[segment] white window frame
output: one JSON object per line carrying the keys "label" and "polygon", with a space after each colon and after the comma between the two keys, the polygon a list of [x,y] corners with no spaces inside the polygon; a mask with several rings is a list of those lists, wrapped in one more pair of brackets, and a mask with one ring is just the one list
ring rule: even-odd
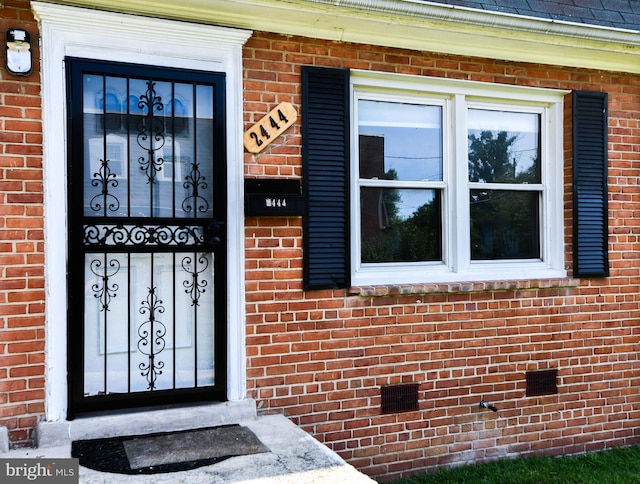
{"label": "white window frame", "polygon": [[[351,276],[353,286],[401,284],[444,283],[452,282],[539,279],[567,277],[564,265],[563,186],[563,99],[569,91],[385,73],[351,70],[351,192]],[[362,264],[360,254],[360,184],[358,170],[358,101],[363,99],[438,105],[443,107],[443,127],[442,238],[442,261],[432,262]],[[476,184],[468,182],[468,153],[467,110],[471,108],[491,109],[538,113],[541,117],[541,181],[542,197],[540,215],[540,260],[471,261],[470,253],[469,203],[470,191]]]}

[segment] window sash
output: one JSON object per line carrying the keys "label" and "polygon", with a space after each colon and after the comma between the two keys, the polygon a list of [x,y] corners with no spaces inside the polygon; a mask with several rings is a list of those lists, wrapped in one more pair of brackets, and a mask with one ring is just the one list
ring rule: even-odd
{"label": "window sash", "polygon": [[[541,260],[541,218],[542,206],[540,192],[532,191],[488,190],[484,188],[480,190],[472,190],[470,197],[470,217],[471,237],[470,241],[471,263],[480,260],[492,261],[509,260]],[[498,197],[506,197],[502,204]],[[513,208],[519,210],[517,214],[513,212]],[[479,197],[474,202],[474,196]]]}

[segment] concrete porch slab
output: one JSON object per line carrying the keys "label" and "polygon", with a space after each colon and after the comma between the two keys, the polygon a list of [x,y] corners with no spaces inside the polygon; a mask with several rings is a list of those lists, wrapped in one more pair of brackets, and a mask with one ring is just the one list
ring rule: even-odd
{"label": "concrete porch slab", "polygon": [[[254,401],[249,401],[250,405],[235,407],[233,403],[231,413],[237,412],[235,421],[221,417],[217,412],[225,409],[194,407],[172,410],[167,414],[162,410],[127,415],[91,417],[80,424],[76,424],[80,419],[58,426],[44,425],[45,429],[38,440],[41,444],[39,448],[14,450],[4,454],[3,458],[57,458],[70,457],[70,442],[75,439],[104,437],[109,432],[112,436],[118,430],[129,430],[125,435],[139,434],[141,428],[146,428],[148,432],[167,431],[168,424],[178,430],[236,423],[248,427],[269,450],[268,452],[233,457],[218,463],[190,470],[163,474],[133,475],[106,473],[80,467],[80,483],[85,484],[107,483],[112,484],[204,483],[209,484],[236,483],[257,484],[374,484],[374,480],[356,470],[339,456],[281,415],[256,416]],[[101,432],[91,427],[100,425],[106,426]],[[160,422],[151,422],[152,418],[164,419]],[[57,445],[42,446],[43,442]],[[62,436],[67,431],[67,438]]]}

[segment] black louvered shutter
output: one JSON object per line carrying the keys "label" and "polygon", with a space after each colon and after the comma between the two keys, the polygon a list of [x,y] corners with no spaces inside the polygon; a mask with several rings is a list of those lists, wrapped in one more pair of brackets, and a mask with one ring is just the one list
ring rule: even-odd
{"label": "black louvered shutter", "polygon": [[573,96],[573,117],[574,225],[574,276],[579,277],[588,277],[609,276],[607,241],[608,237],[607,174],[608,153],[607,120],[607,94],[600,92],[574,91]]}
{"label": "black louvered shutter", "polygon": [[302,70],[302,110],[303,180],[306,207],[303,225],[304,249],[304,289],[344,288],[350,284],[349,241],[349,70],[305,66]]}

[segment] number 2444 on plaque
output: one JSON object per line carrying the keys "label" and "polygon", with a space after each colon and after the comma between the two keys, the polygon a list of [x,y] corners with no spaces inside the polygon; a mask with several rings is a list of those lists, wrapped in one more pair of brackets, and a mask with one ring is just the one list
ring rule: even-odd
{"label": "number 2444 on plaque", "polygon": [[297,120],[297,113],[294,107],[288,102],[283,102],[272,110],[257,123],[244,133],[244,147],[251,153],[259,153],[286,130],[290,126]]}

